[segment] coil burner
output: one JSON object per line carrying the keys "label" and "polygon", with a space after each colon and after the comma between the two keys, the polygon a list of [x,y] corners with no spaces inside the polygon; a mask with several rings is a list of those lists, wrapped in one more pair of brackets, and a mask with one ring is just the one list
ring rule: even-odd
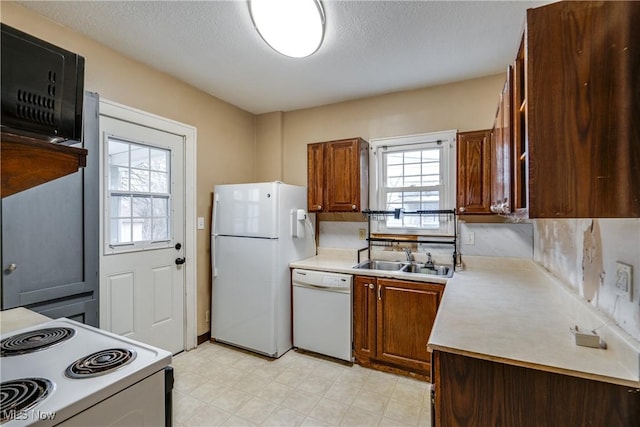
{"label": "coil burner", "polygon": [[75,335],[75,330],[70,328],[62,327],[56,327],[52,328],[47,328],[30,331],[8,337],[0,341],[0,357],[12,356],[36,352],[53,346],[69,339]]}
{"label": "coil burner", "polygon": [[112,348],[96,352],[77,360],[65,370],[66,377],[77,379],[93,377],[106,374],[127,364],[133,361],[137,355],[135,351],[127,349],[117,348]]}
{"label": "coil burner", "polygon": [[53,390],[54,386],[50,380],[42,378],[23,378],[0,383],[0,424],[23,416],[24,412],[30,409],[45,399]]}

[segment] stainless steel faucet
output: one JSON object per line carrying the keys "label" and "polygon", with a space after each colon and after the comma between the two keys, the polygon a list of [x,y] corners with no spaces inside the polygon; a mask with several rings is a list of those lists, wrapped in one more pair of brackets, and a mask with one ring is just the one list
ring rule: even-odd
{"label": "stainless steel faucet", "polygon": [[430,253],[426,253],[427,257],[427,259],[425,263],[425,267],[429,268],[433,268],[434,266],[432,259],[432,257]]}
{"label": "stainless steel faucet", "polygon": [[403,250],[404,251],[406,255],[407,261],[414,261],[414,257],[412,253],[410,248],[404,247]]}

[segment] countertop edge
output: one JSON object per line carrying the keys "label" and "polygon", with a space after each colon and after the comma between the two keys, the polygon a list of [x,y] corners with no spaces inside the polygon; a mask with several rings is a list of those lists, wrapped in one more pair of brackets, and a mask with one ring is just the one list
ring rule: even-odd
{"label": "countertop edge", "polygon": [[640,381],[629,380],[622,378],[613,377],[581,371],[566,369],[548,365],[538,364],[521,360],[513,359],[456,348],[433,344],[428,344],[427,348],[430,353],[437,351],[493,362],[499,363],[547,372],[560,374],[590,380],[598,381],[635,388],[640,387]]}

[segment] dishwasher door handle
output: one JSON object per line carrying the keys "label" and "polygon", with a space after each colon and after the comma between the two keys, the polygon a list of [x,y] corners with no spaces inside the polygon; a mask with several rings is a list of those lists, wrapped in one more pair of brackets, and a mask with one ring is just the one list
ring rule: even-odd
{"label": "dishwasher door handle", "polygon": [[305,288],[321,290],[330,291],[340,291],[344,292],[350,290],[350,287],[335,287],[320,285],[309,283],[297,282],[293,282],[293,286],[296,287],[301,287]]}

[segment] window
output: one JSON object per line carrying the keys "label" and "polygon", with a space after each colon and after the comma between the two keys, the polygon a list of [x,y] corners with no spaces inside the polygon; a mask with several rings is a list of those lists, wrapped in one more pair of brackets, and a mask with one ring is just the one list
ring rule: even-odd
{"label": "window", "polygon": [[[452,174],[455,170],[453,153],[456,131],[386,139],[372,141],[373,153],[376,159],[377,191],[372,200],[378,201],[376,210],[414,212],[420,210],[432,210],[453,209],[454,191],[454,179]],[[400,215],[388,216],[383,220],[378,221],[376,232],[410,233],[417,234],[445,234],[451,232],[449,221],[443,221],[444,217],[437,215]]]}
{"label": "window", "polygon": [[108,214],[107,229],[107,244],[113,253],[118,247],[124,247],[140,249],[156,246],[160,243],[165,243],[171,241],[170,218],[171,207],[170,180],[170,150],[150,146],[123,140],[112,137],[107,137],[107,210]]}

